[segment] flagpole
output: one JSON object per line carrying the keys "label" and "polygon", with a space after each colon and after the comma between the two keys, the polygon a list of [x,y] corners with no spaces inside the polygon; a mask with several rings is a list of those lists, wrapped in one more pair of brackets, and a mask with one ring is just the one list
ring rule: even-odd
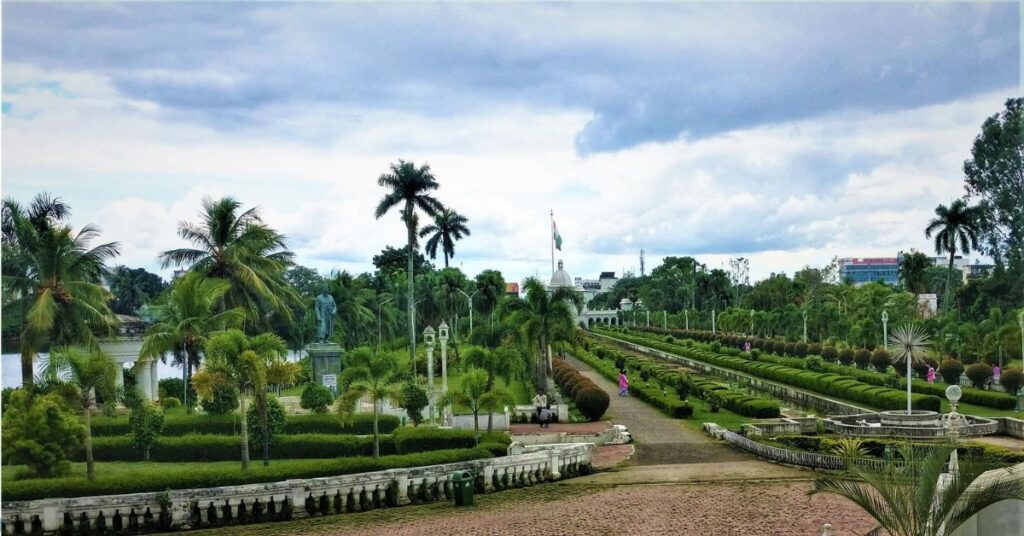
{"label": "flagpole", "polygon": [[555,230],[553,219],[553,210],[552,208],[550,213],[551,223],[550,235],[551,247],[551,273],[553,277],[555,271],[554,264],[554,258],[555,236],[554,232]]}

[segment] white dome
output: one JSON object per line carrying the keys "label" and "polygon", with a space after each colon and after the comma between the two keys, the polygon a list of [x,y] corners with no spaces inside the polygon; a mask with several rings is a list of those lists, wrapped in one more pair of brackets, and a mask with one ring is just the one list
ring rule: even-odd
{"label": "white dome", "polygon": [[552,276],[549,286],[553,288],[556,287],[573,287],[573,283],[569,273],[564,270],[563,265],[563,261],[559,260],[558,263],[558,268]]}

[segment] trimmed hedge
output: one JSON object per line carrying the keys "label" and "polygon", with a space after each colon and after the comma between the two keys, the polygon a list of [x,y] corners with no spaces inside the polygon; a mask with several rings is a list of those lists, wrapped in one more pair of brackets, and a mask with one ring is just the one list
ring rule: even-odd
{"label": "trimmed hedge", "polygon": [[[630,395],[651,405],[673,418],[684,419],[692,417],[693,407],[688,403],[666,395],[659,390],[649,385],[639,385],[632,382],[628,390]],[[602,361],[594,355],[578,347],[574,354],[577,358],[589,365],[610,381],[617,384],[619,371],[606,361]]]}
{"label": "trimmed hedge", "polygon": [[[440,429],[429,427],[403,427],[394,431],[390,438],[396,454],[405,454],[437,450],[459,448],[472,448],[476,446],[476,432],[472,430]],[[511,440],[508,435],[498,432],[487,433],[481,432],[481,442],[510,444]]]}
{"label": "trimmed hedge", "polygon": [[575,369],[562,360],[555,360],[553,364],[553,378],[556,384],[560,386],[565,394],[570,396],[581,413],[590,421],[598,421],[603,415],[611,402],[608,395],[588,378],[584,377]]}
{"label": "trimmed hedge", "polygon": [[[369,414],[355,414],[350,421],[343,422],[337,415],[324,414],[320,415],[290,415],[286,417],[283,435],[304,434],[348,434],[367,435],[373,433],[373,416]],[[238,415],[233,414],[227,415],[193,415],[167,416],[163,434],[170,436],[180,436],[190,434],[239,435]],[[127,417],[109,417],[95,416],[91,421],[93,437],[120,436],[131,433]],[[382,414],[379,418],[379,432],[387,434],[398,428],[399,422],[397,417]]]}
{"label": "trimmed hedge", "polygon": [[141,466],[127,479],[123,473],[105,472],[102,466],[98,468],[96,482],[89,482],[84,476],[44,479],[9,480],[3,482],[2,493],[5,500],[11,501],[149,492],[160,492],[170,489],[204,488],[340,475],[409,467],[415,467],[459,462],[493,457],[492,451],[484,448],[456,449],[394,456],[296,460],[279,460],[266,467],[255,462],[245,473],[233,462],[213,466],[173,464],[150,464]]}

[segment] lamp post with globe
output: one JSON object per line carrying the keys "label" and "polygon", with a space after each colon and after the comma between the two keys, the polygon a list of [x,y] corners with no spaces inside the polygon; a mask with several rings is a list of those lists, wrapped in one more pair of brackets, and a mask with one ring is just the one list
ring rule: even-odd
{"label": "lamp post with globe", "polygon": [[434,373],[434,367],[433,356],[435,344],[435,330],[429,325],[423,330],[423,338],[427,356],[427,385],[428,407],[428,414],[429,420],[433,425],[434,419]]}
{"label": "lamp post with globe", "polygon": [[949,472],[954,475],[958,469],[958,461],[956,447],[959,440],[962,429],[969,424],[965,416],[958,413],[956,409],[957,403],[962,395],[962,391],[959,385],[949,385],[945,391],[945,395],[950,404],[950,412],[942,416],[942,427],[945,429],[947,437],[953,447],[949,462]]}

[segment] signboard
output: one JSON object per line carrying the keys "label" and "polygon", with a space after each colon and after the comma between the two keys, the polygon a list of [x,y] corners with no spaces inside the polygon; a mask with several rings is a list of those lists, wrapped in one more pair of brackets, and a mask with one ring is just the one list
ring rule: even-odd
{"label": "signboard", "polygon": [[337,388],[337,374],[324,374],[322,377],[322,382],[324,386],[333,389]]}

